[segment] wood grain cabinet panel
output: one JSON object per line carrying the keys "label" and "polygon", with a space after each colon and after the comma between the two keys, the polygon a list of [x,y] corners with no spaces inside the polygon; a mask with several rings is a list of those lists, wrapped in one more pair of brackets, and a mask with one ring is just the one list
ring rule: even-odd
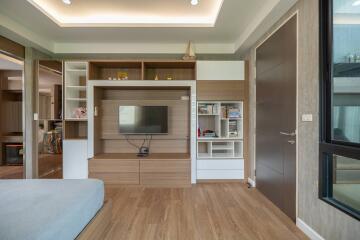
{"label": "wood grain cabinet panel", "polygon": [[176,161],[152,160],[146,161],[146,160],[140,162],[140,172],[143,173],[149,173],[156,172],[161,173],[159,172],[172,173],[189,172],[190,170],[190,161]]}
{"label": "wood grain cabinet panel", "polygon": [[89,177],[96,178],[103,180],[107,184],[129,184],[142,185],[154,187],[181,187],[190,186],[191,182],[191,162],[189,154],[179,153],[161,154],[154,153],[144,158],[139,157],[135,154],[131,153],[106,153],[97,156],[89,161]]}
{"label": "wood grain cabinet panel", "polygon": [[139,173],[123,172],[117,172],[109,173],[111,172],[106,173],[94,172],[90,172],[89,176],[91,177],[89,178],[94,178],[103,180],[105,184],[139,184]]}
{"label": "wood grain cabinet panel", "polygon": [[129,173],[134,173],[139,172],[139,160],[131,160],[111,159],[93,159],[89,161],[89,171],[92,172],[110,173],[115,172],[120,173],[120,172],[124,173],[128,172]]}
{"label": "wood grain cabinet panel", "polygon": [[230,81],[232,80],[227,81],[221,80],[217,81],[213,80],[207,81],[197,81],[197,100],[206,101],[225,101],[229,100],[234,101],[243,101],[245,98],[245,81]]}
{"label": "wood grain cabinet panel", "polygon": [[151,160],[147,161],[145,160],[140,162],[140,184],[144,185],[163,186],[181,186],[190,185],[191,182],[190,177],[190,161],[180,161],[168,160],[170,161],[162,160]]}
{"label": "wood grain cabinet panel", "polygon": [[89,161],[89,175],[91,178],[95,178],[103,180],[107,184],[139,184],[139,160],[132,160],[110,159],[93,159]]}

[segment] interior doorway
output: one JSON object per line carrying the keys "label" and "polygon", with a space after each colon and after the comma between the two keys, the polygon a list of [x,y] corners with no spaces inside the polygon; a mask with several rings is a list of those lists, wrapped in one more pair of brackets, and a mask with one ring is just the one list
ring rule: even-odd
{"label": "interior doorway", "polygon": [[0,179],[23,179],[25,174],[24,168],[25,162],[24,155],[23,122],[23,114],[24,110],[23,97],[24,92],[23,87],[23,79],[24,65],[23,61],[0,53],[0,131]]}
{"label": "interior doorway", "polygon": [[297,15],[295,15],[288,20],[257,48],[256,53],[256,167],[256,185],[259,190],[295,222],[296,220],[296,169],[297,149],[296,145],[297,113]]}

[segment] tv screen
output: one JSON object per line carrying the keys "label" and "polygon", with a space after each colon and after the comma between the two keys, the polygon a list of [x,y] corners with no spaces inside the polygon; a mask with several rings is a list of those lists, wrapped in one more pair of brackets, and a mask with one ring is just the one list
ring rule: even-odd
{"label": "tv screen", "polygon": [[119,106],[119,119],[120,133],[123,134],[168,134],[168,106]]}

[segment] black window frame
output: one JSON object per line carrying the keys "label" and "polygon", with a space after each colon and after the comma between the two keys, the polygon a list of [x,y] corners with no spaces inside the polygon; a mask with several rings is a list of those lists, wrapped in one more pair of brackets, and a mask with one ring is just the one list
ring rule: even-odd
{"label": "black window frame", "polygon": [[333,198],[332,186],[333,182],[333,155],[338,155],[358,160],[360,161],[360,143],[355,143],[332,140],[332,90],[333,68],[333,0],[319,0],[320,20],[320,34],[319,38],[320,48],[320,63],[319,67],[320,73],[320,132],[319,155],[319,198],[329,204],[360,221],[360,212],[340,202]]}

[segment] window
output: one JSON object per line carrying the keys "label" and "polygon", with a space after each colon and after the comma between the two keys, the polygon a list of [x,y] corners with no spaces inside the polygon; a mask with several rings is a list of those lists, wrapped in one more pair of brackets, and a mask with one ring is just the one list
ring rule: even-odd
{"label": "window", "polygon": [[321,199],[355,218],[360,219],[360,0],[320,0],[320,42],[321,106],[321,127],[320,154],[319,195]]}

